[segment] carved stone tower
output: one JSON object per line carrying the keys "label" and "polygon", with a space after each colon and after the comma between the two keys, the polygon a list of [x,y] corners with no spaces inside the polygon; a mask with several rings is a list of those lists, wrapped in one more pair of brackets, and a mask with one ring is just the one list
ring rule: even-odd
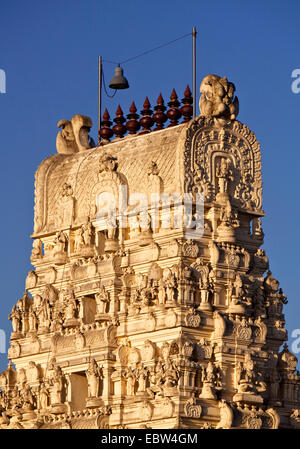
{"label": "carved stone tower", "polygon": [[[215,75],[208,75],[201,83],[200,116],[190,119],[192,98],[187,88],[181,109],[174,90],[166,111],[161,94],[153,114],[146,98],[140,122],[133,102],[126,126],[120,106],[112,130],[108,112],[104,113],[101,131],[102,143],[96,147],[89,140],[90,118],[78,115],[59,122],[60,131],[57,138],[57,153],[43,161],[36,172],[33,247],[31,258],[34,269],[27,276],[24,296],[18,300],[9,317],[13,325],[8,368],[0,374],[0,428],[288,428],[300,426],[299,374],[296,370],[297,360],[284,343],[287,337],[282,309],[287,299],[269,270],[268,259],[263,249],[261,156],[258,142],[247,126],[236,120],[238,105],[233,84]],[[183,114],[183,123],[176,124]],[[164,128],[167,118],[172,122]]]}

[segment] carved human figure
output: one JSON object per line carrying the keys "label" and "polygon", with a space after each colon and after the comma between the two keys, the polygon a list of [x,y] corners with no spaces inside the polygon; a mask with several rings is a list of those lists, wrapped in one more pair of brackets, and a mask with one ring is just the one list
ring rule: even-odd
{"label": "carved human figure", "polygon": [[150,289],[146,288],[144,289],[142,289],[140,293],[141,301],[144,306],[149,306],[151,303],[152,296],[151,291]]}
{"label": "carved human figure", "polygon": [[33,241],[32,250],[31,254],[32,258],[40,258],[42,255],[42,249],[41,240],[39,239],[34,239]]}
{"label": "carved human figure", "polygon": [[61,404],[62,403],[63,383],[63,373],[60,367],[55,365],[53,374],[51,378],[51,405],[57,404]]}
{"label": "carved human figure", "polygon": [[84,246],[84,240],[83,236],[82,227],[75,231],[74,246],[74,251],[75,253],[79,253],[81,248]]}
{"label": "carved human figure", "polygon": [[68,301],[67,306],[65,312],[65,318],[66,320],[70,319],[74,319],[76,317],[77,309],[78,308],[77,305],[75,296],[73,291],[69,291],[68,297]]}
{"label": "carved human figure", "polygon": [[167,360],[165,364],[163,366],[163,370],[164,388],[172,388],[177,386],[180,375],[180,371],[179,370],[172,361],[168,360]]}
{"label": "carved human figure", "polygon": [[15,304],[12,308],[12,310],[8,317],[12,322],[12,324],[13,332],[18,333],[16,332],[21,332],[21,316],[20,311]]}
{"label": "carved human figure", "polygon": [[95,294],[96,306],[96,314],[105,314],[107,305],[108,304],[110,300],[109,293],[107,292],[106,291],[104,286],[102,284],[99,289],[99,292]]}
{"label": "carved human figure", "polygon": [[36,314],[34,310],[33,305],[31,305],[29,311],[28,316],[29,330],[30,332],[34,332],[37,330],[37,326],[38,322]]}
{"label": "carved human figure", "polygon": [[58,231],[56,235],[54,243],[55,245],[55,252],[62,253],[64,253],[66,249],[66,245],[67,239],[65,233],[62,231]]}
{"label": "carved human figure", "polygon": [[49,326],[50,320],[50,306],[48,301],[46,298],[42,298],[39,294],[35,298],[36,304],[37,302],[36,308],[36,312],[38,319],[38,328],[45,328]]}
{"label": "carved human figure", "polygon": [[146,384],[148,377],[149,372],[147,368],[143,365],[141,365],[141,366],[137,368],[137,372],[136,373],[138,380],[138,392],[145,392],[146,390]]}
{"label": "carved human figure", "polygon": [[24,368],[21,368],[21,369],[17,371],[17,383],[20,388],[22,388],[25,384],[27,380],[26,376],[26,372]]}
{"label": "carved human figure", "polygon": [[118,166],[117,158],[116,158],[111,155],[107,153],[103,153],[100,158],[99,161],[99,173],[106,172],[113,172],[117,170]]}
{"label": "carved human figure", "polygon": [[29,361],[28,367],[26,371],[27,379],[30,382],[34,382],[38,380],[40,375],[39,368],[33,361]]}
{"label": "carved human figure", "polygon": [[170,272],[166,279],[164,280],[166,288],[166,293],[168,302],[174,302],[175,298],[176,281],[176,277],[174,273]]}
{"label": "carved human figure", "polygon": [[86,375],[88,383],[88,397],[98,397],[100,393],[100,382],[103,378],[103,374],[102,370],[98,365],[94,358],[89,363],[88,368],[86,371]]}
{"label": "carved human figure", "polygon": [[212,291],[213,293],[213,285],[209,276],[209,275],[208,271],[204,270],[203,269],[200,273],[199,282],[199,286],[201,298],[201,304],[208,304],[209,302],[209,296]]}
{"label": "carved human figure", "polygon": [[236,297],[241,299],[244,292],[243,289],[243,282],[241,277],[238,273],[234,282],[235,296]]}
{"label": "carved human figure", "polygon": [[233,173],[231,167],[231,163],[230,159],[224,157],[223,156],[217,164],[216,169],[216,176],[218,180],[219,189],[219,193],[228,193],[229,187],[229,181],[233,181]]}
{"label": "carved human figure", "polygon": [[163,278],[159,280],[158,295],[158,301],[159,305],[163,305],[165,304],[166,296],[166,291]]}
{"label": "carved human figure", "polygon": [[82,226],[82,235],[84,243],[86,246],[90,246],[92,242],[93,230],[92,224],[88,219],[87,223]]}
{"label": "carved human figure", "polygon": [[39,393],[39,409],[46,409],[48,406],[49,395],[49,391],[44,381],[42,381],[40,386]]}
{"label": "carved human figure", "polygon": [[23,405],[24,410],[33,410],[34,408],[34,397],[30,386],[28,385],[24,385],[26,386],[22,389],[21,394]]}
{"label": "carved human figure", "polygon": [[127,380],[127,395],[130,396],[134,396],[135,394],[136,379],[135,374],[132,369],[127,369],[129,370],[126,370],[125,376]]}

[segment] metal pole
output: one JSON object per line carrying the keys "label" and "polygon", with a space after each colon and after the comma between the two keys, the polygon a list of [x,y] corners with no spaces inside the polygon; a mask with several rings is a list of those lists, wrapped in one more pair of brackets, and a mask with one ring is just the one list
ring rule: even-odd
{"label": "metal pole", "polygon": [[193,118],[197,117],[196,116],[196,33],[197,35],[196,29],[197,28],[193,27],[193,33],[192,31],[193,41]]}
{"label": "metal pole", "polygon": [[101,56],[99,56],[99,60],[98,79],[98,144],[100,144],[101,140],[100,134],[101,122],[101,97],[102,79],[102,65]]}

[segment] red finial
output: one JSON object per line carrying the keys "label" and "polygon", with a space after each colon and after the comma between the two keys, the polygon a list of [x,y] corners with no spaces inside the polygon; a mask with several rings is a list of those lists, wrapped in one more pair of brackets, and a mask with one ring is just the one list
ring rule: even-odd
{"label": "red finial", "polygon": [[183,123],[190,121],[192,117],[193,111],[193,106],[192,108],[193,101],[192,94],[190,90],[189,86],[188,84],[184,92],[184,97],[182,100],[183,105],[180,109],[181,112],[184,118],[183,119]]}
{"label": "red finial", "polygon": [[101,142],[104,144],[109,142],[111,137],[113,136],[113,132],[111,128],[109,127],[113,124],[112,123],[109,119],[110,119],[110,116],[107,110],[107,108],[105,108],[105,110],[103,114],[103,118],[101,122],[101,127],[99,133],[100,136],[102,140]]}
{"label": "red finial", "polygon": [[126,127],[129,132],[130,135],[136,134],[136,132],[140,129],[140,125],[137,119],[140,117],[138,116],[140,115],[136,114],[137,109],[134,102],[132,102],[132,103],[129,110],[130,112],[131,113],[127,115],[128,121],[126,124]]}
{"label": "red finial", "polygon": [[180,103],[179,103],[177,95],[175,89],[173,89],[171,94],[170,96],[170,100],[168,103],[169,108],[170,108],[167,112],[167,116],[170,120],[170,122],[169,127],[178,125],[178,121],[182,114],[179,108]]}
{"label": "red finial", "polygon": [[122,124],[125,122],[125,118],[124,118],[122,109],[121,108],[119,104],[116,111],[116,117],[114,118],[114,122],[117,124],[112,128],[114,133],[116,134],[116,138],[122,138],[126,132],[126,127]]}
{"label": "red finial", "polygon": [[150,132],[151,130],[150,128],[153,126],[154,122],[152,118],[152,112],[154,112],[150,109],[151,105],[147,96],[142,107],[145,108],[141,111],[142,117],[140,120],[140,123],[143,128],[139,133],[140,135],[143,134]]}
{"label": "red finial", "polygon": [[157,104],[154,108],[155,112],[153,116],[154,121],[156,122],[156,126],[154,130],[158,130],[163,129],[164,125],[164,124],[167,120],[167,117],[165,113],[163,112],[167,109],[166,108],[164,105],[164,100],[161,93],[157,99]]}

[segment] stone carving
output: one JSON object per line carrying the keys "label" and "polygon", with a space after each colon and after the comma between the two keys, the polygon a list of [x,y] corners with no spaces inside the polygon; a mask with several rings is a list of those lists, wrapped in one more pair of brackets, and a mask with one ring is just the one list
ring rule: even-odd
{"label": "stone carving", "polygon": [[61,197],[58,203],[58,207],[56,215],[58,218],[59,225],[64,227],[71,226],[73,222],[75,213],[75,199],[73,196],[73,189],[71,185],[66,182],[62,185]]}
{"label": "stone carving", "polygon": [[202,81],[200,88],[201,98],[200,96],[199,107],[202,116],[210,116],[218,118],[223,118],[229,120],[235,120],[239,110],[239,105],[238,98],[234,97],[235,87],[233,83],[227,81],[226,77],[221,78],[220,76],[214,75],[207,75]]}
{"label": "stone carving", "polygon": [[31,258],[32,260],[41,258],[42,256],[42,247],[41,240],[39,239],[35,239],[34,238],[32,247]]}
{"label": "stone carving", "polygon": [[163,189],[163,183],[162,179],[159,175],[159,169],[157,163],[153,161],[152,160],[148,167],[147,171],[148,179],[148,190],[150,194],[158,194],[162,193]]}
{"label": "stone carving", "polygon": [[142,359],[145,361],[149,361],[154,360],[156,353],[156,345],[151,341],[147,339],[144,344],[144,346],[141,352],[142,354]]}
{"label": "stone carving", "polygon": [[266,391],[266,384],[263,379],[262,374],[258,371],[254,362],[253,361],[250,353],[246,353],[243,363],[238,362],[236,368],[237,394],[234,396],[235,400],[246,398],[251,401],[255,403],[262,403],[263,401],[260,393]]}
{"label": "stone carving", "polygon": [[222,338],[225,332],[226,326],[226,321],[218,311],[216,311],[213,313],[214,323],[214,327],[213,338]]}
{"label": "stone carving", "polygon": [[186,403],[184,408],[186,416],[192,418],[199,418],[201,417],[202,409],[201,405],[198,405],[197,406],[195,397],[191,397]]}
{"label": "stone carving", "polygon": [[110,297],[108,292],[106,292],[105,288],[102,284],[99,289],[99,292],[95,294],[96,306],[96,319],[100,319],[105,318],[107,310],[107,307],[110,301]]}
{"label": "stone carving", "polygon": [[62,404],[62,400],[64,385],[64,375],[60,367],[59,366],[55,366],[52,371],[51,373],[51,377],[49,378],[50,392],[50,401],[52,406],[58,405]]}
{"label": "stone carving", "polygon": [[201,317],[199,313],[193,308],[191,308],[187,314],[185,318],[185,322],[188,327],[191,327],[198,328],[201,322]]}
{"label": "stone carving", "polygon": [[201,393],[199,398],[212,399],[216,399],[216,390],[222,389],[221,373],[220,369],[213,364],[213,362],[209,361],[206,367],[202,367],[202,374],[201,378],[203,385]]}
{"label": "stone carving", "polygon": [[71,154],[88,149],[95,146],[95,144],[93,140],[89,138],[89,131],[92,126],[92,122],[90,118],[82,115],[74,115],[71,120],[60,120],[57,125],[58,128],[62,128],[62,130],[58,133],[56,141],[57,152],[65,154]]}
{"label": "stone carving", "polygon": [[26,279],[25,288],[27,289],[34,288],[36,285],[38,281],[38,278],[35,272],[36,271],[30,270]]}
{"label": "stone carving", "polygon": [[[225,152],[222,148],[223,143],[221,130],[215,125],[212,125],[211,120],[205,117],[200,117],[194,122],[192,122],[187,130],[187,136],[185,144],[185,154],[184,159],[185,175],[184,188],[185,192],[203,193],[205,203],[210,203],[216,200],[216,196],[219,190],[218,178],[216,178],[216,165],[221,158],[231,161],[232,179],[228,179],[227,184],[227,193],[230,197],[233,204],[241,208],[245,208],[254,210],[261,214],[262,200],[262,188],[259,144],[255,141],[255,137],[246,126],[236,121],[232,121],[226,125],[226,135]],[[246,200],[244,193],[247,186],[248,192]]]}
{"label": "stone carving", "polygon": [[229,190],[229,182],[234,180],[233,179],[233,172],[231,168],[231,160],[224,157],[222,157],[219,161],[216,166],[216,177],[218,181],[218,195],[224,195],[228,195],[227,194]]}
{"label": "stone carving", "polygon": [[198,256],[199,250],[198,244],[190,239],[188,239],[183,245],[183,255],[187,257],[190,257],[195,258]]}
{"label": "stone carving", "polygon": [[225,400],[221,400],[218,405],[220,410],[220,420],[216,428],[219,429],[229,429],[232,427],[233,419],[234,415],[232,410]]}
{"label": "stone carving", "polygon": [[88,369],[86,371],[86,375],[88,382],[88,398],[90,398],[99,397],[100,393],[100,383],[103,379],[103,374],[102,370],[98,365],[94,358],[89,363]]}

